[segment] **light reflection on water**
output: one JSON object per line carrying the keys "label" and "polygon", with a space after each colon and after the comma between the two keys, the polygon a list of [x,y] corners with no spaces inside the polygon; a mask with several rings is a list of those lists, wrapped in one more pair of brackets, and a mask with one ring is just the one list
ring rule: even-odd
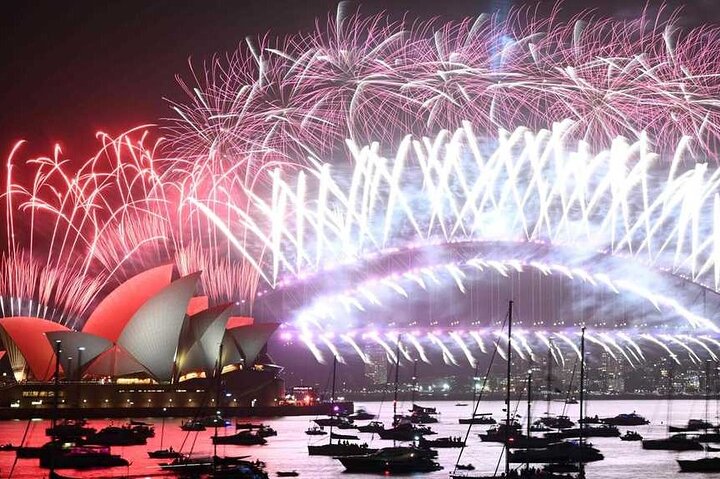
{"label": "light reflection on water", "polygon": [[[369,476],[343,473],[340,462],[327,457],[308,456],[306,447],[308,443],[328,441],[326,437],[308,436],[303,432],[311,423],[312,417],[288,417],[284,418],[254,420],[243,418],[238,422],[262,422],[270,425],[278,431],[278,436],[267,438],[268,444],[264,446],[218,446],[219,455],[247,455],[267,462],[270,477],[274,477],[276,471],[297,470],[301,477],[318,478],[343,478],[350,479]],[[587,465],[587,477],[601,479],[651,477],[655,479],[673,478],[678,476],[677,458],[698,458],[706,454],[702,452],[643,451],[639,442],[623,442],[616,438],[594,438],[590,441],[605,455],[605,460]],[[657,438],[667,435],[668,402],[664,400],[598,400],[588,403],[588,415],[611,416],[635,411],[651,420],[651,425],[631,428],[638,431],[646,438]],[[147,446],[113,447],[113,453],[120,454],[131,462],[129,469],[121,468],[87,471],[67,471],[63,473],[75,477],[106,476],[128,474],[153,474],[159,472],[157,465],[164,461],[148,459],[146,451],[160,448],[160,419],[148,420],[156,424],[156,436],[148,440]],[[197,454],[212,454],[211,437],[213,429],[198,433],[187,433],[179,430],[181,419],[167,419],[165,427],[164,447],[172,446],[185,452],[191,449]],[[473,463],[479,472],[492,473],[500,459],[501,445],[492,443],[481,443],[477,436],[485,427],[473,426],[461,463]],[[431,425],[439,436],[464,436],[468,426],[458,424],[458,418],[470,416],[471,406],[456,406],[454,401],[420,401],[423,406],[437,407],[440,412],[440,423]],[[672,424],[683,424],[690,418],[705,418],[706,402],[702,400],[673,400],[670,410]],[[27,425],[25,421],[0,421],[0,445],[8,442],[19,443]],[[47,476],[47,471],[40,469],[34,459],[17,460],[12,478],[38,478]],[[435,478],[447,478],[455,463],[459,449],[440,449],[438,461],[444,466],[444,470],[417,476]],[[46,441],[44,430],[48,425],[48,421],[32,421],[29,428],[28,445],[39,445]],[[355,403],[364,406],[370,413],[378,414],[388,424],[392,415],[392,403]],[[0,452],[0,477],[7,478],[15,460],[14,452]],[[501,417],[503,405],[501,401],[486,401],[480,408],[479,412],[492,412],[497,420]],[[391,446],[393,442],[380,440],[374,435],[359,433],[373,447]],[[708,414],[711,421],[717,422],[718,405],[714,400],[708,403]],[[533,415],[537,417],[545,412],[546,403],[538,400],[533,407]],[[683,478],[720,478],[720,474],[682,474]],[[577,418],[579,405],[568,405],[566,412],[573,419]],[[97,429],[109,425],[110,421],[94,420],[89,423]],[[563,403],[553,403],[551,410],[556,414],[562,411]],[[526,408],[522,403],[518,405],[518,414],[524,415]],[[228,435],[235,432],[234,426],[226,429]],[[351,430],[344,430],[344,434],[356,434]],[[407,410],[411,404],[405,403],[402,410]]]}

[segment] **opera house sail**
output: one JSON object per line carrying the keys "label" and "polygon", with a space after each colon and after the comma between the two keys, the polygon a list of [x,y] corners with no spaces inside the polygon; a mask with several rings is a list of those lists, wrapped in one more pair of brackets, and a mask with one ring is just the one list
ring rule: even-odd
{"label": "opera house sail", "polygon": [[[267,355],[267,342],[279,325],[272,323],[256,324],[251,317],[233,317],[233,304],[209,305],[208,297],[195,295],[201,272],[175,278],[172,265],[165,265],[142,272],[119,285],[98,304],[79,330],[73,330],[57,322],[30,316],[0,317],[0,409],[15,408],[41,413],[51,408],[56,358],[56,343],[60,343],[58,390],[60,407],[87,415],[100,414],[141,414],[164,408],[168,415],[193,415],[200,410],[234,409],[271,407],[284,393],[283,382],[278,376],[282,369]],[[222,367],[220,382],[215,377],[219,360]]]}

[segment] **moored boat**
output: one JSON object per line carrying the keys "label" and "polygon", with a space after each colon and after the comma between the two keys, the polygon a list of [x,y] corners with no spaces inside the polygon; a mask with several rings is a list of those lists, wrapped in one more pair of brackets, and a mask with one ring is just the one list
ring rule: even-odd
{"label": "moored boat", "polygon": [[459,424],[463,424],[486,425],[493,425],[498,422],[492,417],[492,413],[475,413],[472,417],[468,418],[459,418]]}
{"label": "moored boat", "polygon": [[377,451],[377,449],[370,449],[366,443],[360,444],[345,442],[341,443],[331,443],[319,445],[308,445],[308,454],[312,456],[330,456],[335,457],[354,456],[371,454]]}
{"label": "moored boat", "polygon": [[243,430],[235,434],[223,436],[217,435],[211,437],[213,444],[218,445],[263,445],[267,443],[266,439],[258,434],[247,430]]}
{"label": "moored boat", "polygon": [[707,421],[699,419],[689,419],[688,423],[684,426],[669,426],[668,428],[669,432],[693,432],[697,431],[710,429],[714,428],[713,424]]}
{"label": "moored boat", "polygon": [[152,451],[148,451],[148,457],[154,459],[170,459],[182,457],[182,453],[175,451],[172,447],[164,449],[159,449]]}
{"label": "moored boat", "polygon": [[358,431],[360,432],[373,433],[377,433],[385,429],[383,422],[377,421],[372,421],[368,424],[363,426],[358,426]]}
{"label": "moored boat", "polygon": [[639,441],[643,440],[643,436],[638,433],[639,432],[633,431],[626,431],[625,435],[624,435],[620,437],[621,441]]}
{"label": "moored boat", "polygon": [[361,420],[371,420],[375,419],[375,415],[370,413],[366,410],[363,408],[359,408],[356,412],[347,416],[350,420],[354,421]]}
{"label": "moored boat", "polygon": [[425,449],[430,448],[451,448],[464,447],[465,441],[458,437],[444,437],[431,440],[424,438],[426,437],[421,436],[418,441],[418,446]]}
{"label": "moored boat", "polygon": [[205,431],[206,427],[203,423],[197,420],[192,419],[187,421],[182,422],[180,428],[184,431]]}
{"label": "moored boat", "polygon": [[679,466],[682,472],[720,472],[720,457],[708,457],[695,460],[677,460]]}
{"label": "moored boat", "polygon": [[87,437],[87,444],[106,446],[123,446],[142,445],[146,444],[148,436],[144,430],[139,430],[133,427],[126,427],[108,426],[96,433]]}
{"label": "moored boat", "polygon": [[559,440],[571,438],[578,438],[581,434],[585,437],[620,437],[621,433],[617,427],[608,425],[592,426],[587,426],[583,425],[582,431],[578,428],[573,428],[565,429],[555,432],[549,432],[545,434],[545,437],[549,439]]}
{"label": "moored boat", "polygon": [[602,423],[617,426],[636,426],[649,424],[649,421],[645,418],[634,412],[629,414],[620,414],[614,417],[606,418],[601,419]]}
{"label": "moored boat", "polygon": [[667,438],[657,439],[642,439],[642,448],[650,450],[670,450],[677,451],[704,450],[703,445],[696,438],[690,437],[685,434],[676,434]]}
{"label": "moored boat", "polygon": [[321,427],[317,426],[310,426],[305,432],[306,435],[314,435],[318,436],[321,435],[325,435],[329,434]]}
{"label": "moored boat", "polygon": [[429,472],[441,470],[442,466],[434,460],[432,455],[426,453],[424,450],[413,447],[394,447],[390,448],[383,448],[374,453],[360,456],[354,456],[340,457],[336,458],[344,465],[346,472],[393,474],[400,474],[422,472]]}
{"label": "moored boat", "polygon": [[130,462],[118,455],[111,454],[109,447],[95,446],[75,446],[67,449],[57,448],[51,447],[42,452],[40,456],[40,467],[44,468],[59,469],[75,469],[108,468],[113,467],[128,466]]}
{"label": "moored boat", "polygon": [[591,444],[574,442],[560,442],[552,444],[545,448],[539,449],[527,449],[517,450],[509,454],[509,462],[514,463],[576,463],[581,461],[584,463],[598,461],[604,459],[604,456],[595,448]]}
{"label": "moored boat", "polygon": [[72,439],[85,437],[96,433],[96,429],[87,426],[87,421],[83,420],[84,419],[76,420],[67,419],[58,423],[53,427],[46,428],[45,435],[61,439]]}

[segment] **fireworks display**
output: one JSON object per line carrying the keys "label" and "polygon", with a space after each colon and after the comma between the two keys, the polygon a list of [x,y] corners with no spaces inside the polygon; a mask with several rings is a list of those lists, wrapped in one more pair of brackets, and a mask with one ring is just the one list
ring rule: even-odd
{"label": "fireworks display", "polygon": [[[245,313],[267,314],[289,323],[315,356],[353,354],[367,361],[358,340],[375,342],[394,357],[392,344],[405,331],[409,346],[401,352],[428,361],[427,348],[435,348],[447,364],[470,363],[494,347],[503,300],[488,300],[489,311],[470,307],[446,312],[442,323],[417,321],[410,305],[432,295],[473,304],[484,281],[496,282],[495,297],[545,283],[545,292],[530,292],[533,303],[570,290],[565,300],[552,300],[522,320],[515,344],[520,357],[533,357],[539,348],[551,348],[559,362],[575,347],[574,329],[581,323],[599,327],[587,339],[616,359],[635,364],[645,360],[641,345],[693,361],[720,354],[713,313],[720,304],[720,171],[714,165],[720,138],[719,28],[676,29],[672,13],[630,21],[580,16],[564,21],[557,10],[545,17],[525,9],[450,23],[428,22],[394,23],[382,15],[366,17],[340,6],[337,13],[308,33],[256,40],[193,71],[193,82],[180,81],[189,98],[172,104],[178,116],[167,125],[167,142],[156,141],[154,128],[139,128],[115,137],[100,135],[101,150],[85,163],[70,162],[58,147],[49,157],[25,160],[21,141],[7,159],[7,182],[3,199],[7,246],[0,262],[0,310],[4,316],[32,315],[79,327],[102,295],[135,273],[162,263],[174,263],[180,275],[203,270],[201,291],[215,302],[235,301]],[[599,298],[568,310],[564,305],[590,293]],[[276,297],[283,296],[282,308],[271,308]]]}

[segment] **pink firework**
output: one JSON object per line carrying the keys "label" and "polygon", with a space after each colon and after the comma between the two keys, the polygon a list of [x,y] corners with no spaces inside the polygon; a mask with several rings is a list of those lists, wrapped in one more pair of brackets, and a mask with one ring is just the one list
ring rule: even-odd
{"label": "pink firework", "polygon": [[656,16],[646,15],[632,21],[596,17],[591,12],[562,21],[558,7],[546,16],[529,9],[517,9],[503,17],[490,15],[448,23],[431,22],[393,23],[384,16],[346,15],[341,6],[336,17],[317,24],[313,32],[274,39],[264,37],[225,57],[217,56],[193,74],[194,85],[181,81],[190,99],[174,105],[178,115],[171,127],[172,144],[185,156],[223,164],[243,164],[250,170],[269,162],[303,163],[310,154],[326,158],[343,151],[343,141],[349,137],[362,145],[376,140],[390,145],[406,134],[424,135],[457,128],[466,120],[493,137],[499,128],[511,130],[521,125],[540,130],[568,117],[576,122],[575,136],[603,148],[616,136],[638,137],[643,131],[658,142],[657,148],[670,151],[686,135],[713,157],[720,138],[720,61],[720,30],[716,25],[683,30],[674,26],[677,15],[662,11]]}
{"label": "pink firework", "polygon": [[[100,133],[101,149],[87,161],[78,163],[68,160],[58,146],[50,156],[22,160],[22,141],[16,146],[7,161],[8,180],[2,195],[5,221],[5,252],[0,258],[0,315],[29,315],[48,318],[72,326],[77,326],[102,295],[126,279],[148,268],[173,262],[181,275],[203,270],[200,289],[215,302],[239,301],[251,309],[257,285],[263,249],[249,244],[230,245],[222,229],[223,225],[243,223],[250,213],[242,200],[247,193],[242,169],[218,174],[206,169],[185,170],[181,161],[157,160],[155,156],[159,142],[152,139],[147,128],[140,127],[115,137]],[[246,254],[235,254],[238,245]]]}

